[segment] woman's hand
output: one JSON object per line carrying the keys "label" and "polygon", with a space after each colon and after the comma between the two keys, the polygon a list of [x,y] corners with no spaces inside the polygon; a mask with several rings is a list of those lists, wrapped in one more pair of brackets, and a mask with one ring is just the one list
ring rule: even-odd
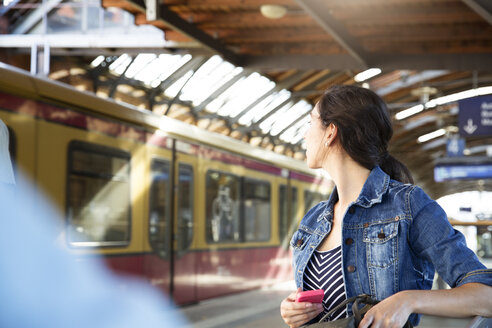
{"label": "woman's hand", "polygon": [[374,328],[400,328],[404,326],[409,316],[413,311],[411,304],[411,300],[405,292],[400,292],[385,299],[371,308],[365,315],[357,328],[365,328],[369,327]]}
{"label": "woman's hand", "polygon": [[323,306],[321,303],[319,304],[307,302],[295,302],[296,297],[297,293],[303,291],[299,287],[296,292],[290,294],[287,298],[282,301],[280,308],[281,315],[285,323],[291,328],[295,328],[299,327],[314,318],[323,311]]}

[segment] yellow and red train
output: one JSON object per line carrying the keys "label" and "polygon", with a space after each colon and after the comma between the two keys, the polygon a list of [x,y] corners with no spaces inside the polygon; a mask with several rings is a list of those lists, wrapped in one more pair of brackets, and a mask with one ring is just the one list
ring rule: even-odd
{"label": "yellow and red train", "polygon": [[33,76],[23,71],[0,63],[0,117],[9,128],[11,139],[11,152],[16,171],[22,171],[55,206],[65,221],[58,235],[69,250],[81,258],[100,256],[116,271],[140,276],[172,296],[177,304],[186,304],[292,278],[288,244],[289,234],[304,212],[316,202],[327,197],[332,185],[299,161],[263,150],[221,135],[205,131],[175,120],[99,97],[50,80]]}

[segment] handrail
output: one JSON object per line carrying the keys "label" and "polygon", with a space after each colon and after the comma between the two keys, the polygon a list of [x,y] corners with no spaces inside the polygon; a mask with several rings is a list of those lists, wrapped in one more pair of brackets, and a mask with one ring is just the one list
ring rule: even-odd
{"label": "handrail", "polygon": [[455,226],[487,226],[492,225],[492,220],[476,221],[472,221],[466,222],[468,221],[462,221],[450,219],[449,221],[451,225]]}

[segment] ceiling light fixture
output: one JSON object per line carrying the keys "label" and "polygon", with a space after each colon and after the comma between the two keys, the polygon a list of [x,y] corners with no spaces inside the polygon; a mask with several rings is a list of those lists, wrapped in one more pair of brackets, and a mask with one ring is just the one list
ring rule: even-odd
{"label": "ceiling light fixture", "polygon": [[443,128],[442,128],[435,131],[421,136],[417,138],[418,143],[423,143],[432,139],[436,138],[445,134],[446,132],[447,131]]}
{"label": "ceiling light fixture", "polygon": [[424,109],[433,108],[437,106],[456,101],[482,95],[492,94],[492,86],[482,87],[468,90],[437,98],[428,101],[424,104],[420,104],[404,110],[397,113],[394,117],[398,120],[401,120],[418,113],[424,110]]}
{"label": "ceiling light fixture", "polygon": [[357,82],[362,82],[367,80],[381,73],[382,71],[381,69],[377,68],[371,68],[369,69],[368,69],[355,75],[354,80]]}
{"label": "ceiling light fixture", "polygon": [[283,6],[279,5],[265,4],[266,5],[261,5],[260,10],[261,14],[265,17],[271,19],[277,19],[281,18],[285,16],[287,12],[287,8]]}

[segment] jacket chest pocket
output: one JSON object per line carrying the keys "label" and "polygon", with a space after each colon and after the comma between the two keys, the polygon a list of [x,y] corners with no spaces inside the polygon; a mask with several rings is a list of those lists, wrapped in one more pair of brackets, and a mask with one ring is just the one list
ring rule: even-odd
{"label": "jacket chest pocket", "polygon": [[293,235],[290,242],[290,246],[292,247],[293,251],[293,263],[297,264],[301,257],[301,255],[308,244],[311,237],[311,234],[310,234],[305,231],[301,230],[297,230]]}
{"label": "jacket chest pocket", "polygon": [[367,263],[369,267],[374,267],[385,268],[390,266],[397,260],[397,251],[398,219],[389,223],[378,223],[366,225],[364,226],[363,241],[366,245],[366,249]]}

